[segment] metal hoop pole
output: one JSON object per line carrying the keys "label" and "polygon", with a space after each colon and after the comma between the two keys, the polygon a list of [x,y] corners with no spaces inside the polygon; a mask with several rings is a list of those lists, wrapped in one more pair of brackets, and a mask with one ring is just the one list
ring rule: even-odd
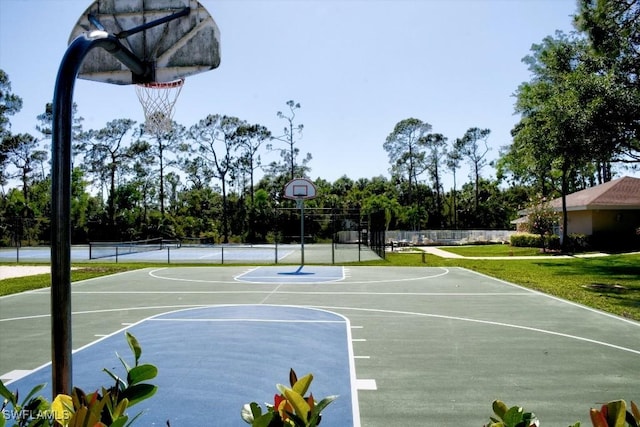
{"label": "metal hoop pole", "polygon": [[71,269],[71,222],[70,218],[71,204],[71,190],[72,156],[71,151],[73,90],[82,61],[93,48],[101,47],[114,55],[136,74],[145,76],[150,74],[147,66],[128,50],[114,37],[103,31],[95,31],[76,38],[69,46],[61,62],[56,80],[53,101],[51,193],[52,200],[51,213],[51,302],[52,389],[53,399],[59,394],[71,394],[72,380],[71,299],[70,273]]}
{"label": "metal hoop pole", "polygon": [[299,199],[298,201],[300,209],[301,215],[301,220],[300,224],[301,228],[300,234],[301,232],[301,265],[302,267],[305,263],[305,256],[304,235],[304,201],[303,199]]}

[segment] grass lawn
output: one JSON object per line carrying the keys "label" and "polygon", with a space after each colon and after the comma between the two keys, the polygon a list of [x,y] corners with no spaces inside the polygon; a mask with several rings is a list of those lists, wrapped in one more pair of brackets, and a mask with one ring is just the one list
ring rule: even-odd
{"label": "grass lawn", "polygon": [[481,245],[459,246],[454,246],[440,247],[440,249],[456,254],[469,257],[474,257],[478,256],[485,257],[527,256],[553,255],[550,253],[542,253],[539,248],[521,247],[512,247],[509,245],[504,245],[496,244],[494,245]]}
{"label": "grass lawn", "polygon": [[[485,259],[481,260],[465,259],[446,259],[431,255],[426,255],[426,264],[422,263],[422,253],[389,253],[386,260],[349,265],[416,266],[463,267],[532,289],[625,317],[640,321],[640,254],[630,255],[615,255],[593,258],[559,258],[551,256],[546,259],[515,260]],[[95,264],[73,264],[81,269],[72,271],[72,281],[79,281],[94,277],[135,269],[153,267],[153,264]],[[15,278],[0,280],[0,296],[49,286],[51,281],[48,273],[24,278]],[[452,249],[470,251],[461,254],[469,256],[509,256],[497,255],[500,251],[510,250],[508,245],[494,245]],[[532,249],[535,255],[539,255],[538,249]]]}
{"label": "grass lawn", "polygon": [[[91,264],[84,265],[78,264],[73,267],[80,267],[71,271],[71,281],[74,282],[135,269],[144,267],[142,265],[130,264],[131,265],[123,264],[103,264]],[[0,296],[51,286],[50,274],[46,274],[42,274],[24,277],[11,278],[0,280]],[[24,265],[26,264],[3,264],[1,265]]]}
{"label": "grass lawn", "polygon": [[414,265],[452,267],[463,267],[516,284],[588,306],[632,319],[640,321],[640,254],[630,255],[616,255],[592,258],[563,258],[502,260],[447,259],[431,255],[426,256],[426,264],[422,264],[422,254],[410,254],[392,253],[387,256],[387,263],[394,265]]}

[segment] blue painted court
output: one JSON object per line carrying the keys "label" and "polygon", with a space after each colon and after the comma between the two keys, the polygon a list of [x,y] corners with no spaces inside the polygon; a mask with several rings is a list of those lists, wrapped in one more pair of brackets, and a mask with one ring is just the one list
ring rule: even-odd
{"label": "blue painted court", "polygon": [[[230,305],[181,310],[148,318],[126,329],[142,343],[143,352],[141,363],[149,362],[157,366],[160,374],[152,382],[160,387],[154,397],[132,408],[130,414],[146,411],[138,423],[149,426],[165,426],[168,419],[172,426],[227,426],[242,425],[240,410],[245,403],[255,401],[261,404],[272,402],[277,383],[288,384],[289,369],[293,368],[301,376],[311,372],[315,378],[310,389],[318,399],[335,394],[341,396],[330,405],[331,415],[321,425],[339,427],[360,425],[358,410],[349,321],[345,317],[323,310],[300,307],[260,305]],[[117,373],[124,373],[116,356],[116,352],[129,362],[134,363],[122,330],[74,353],[74,383],[81,384],[88,393],[112,382],[102,370],[109,361],[108,368]],[[47,365],[10,385],[12,389],[30,390],[33,386],[51,381],[51,365]],[[51,393],[48,389],[43,392],[45,396]]]}
{"label": "blue painted court", "polygon": [[323,283],[342,281],[344,278],[344,268],[339,266],[334,267],[320,266],[293,266],[291,267],[258,267],[236,277],[236,280],[243,282],[254,283]]}

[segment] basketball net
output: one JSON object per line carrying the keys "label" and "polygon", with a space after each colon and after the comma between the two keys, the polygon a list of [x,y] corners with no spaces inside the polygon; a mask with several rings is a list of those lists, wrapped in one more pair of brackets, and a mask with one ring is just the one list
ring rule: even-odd
{"label": "basketball net", "polygon": [[151,83],[137,84],[135,88],[139,100],[143,108],[145,116],[145,132],[154,135],[162,134],[171,131],[173,118],[174,106],[184,84],[184,79],[181,79],[164,83]]}

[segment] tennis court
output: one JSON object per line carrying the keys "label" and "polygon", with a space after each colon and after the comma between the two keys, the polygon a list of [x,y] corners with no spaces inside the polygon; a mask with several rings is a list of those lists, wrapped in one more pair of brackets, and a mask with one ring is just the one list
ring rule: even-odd
{"label": "tennis court", "polygon": [[[272,401],[276,383],[286,383],[289,367],[302,375],[312,371],[316,377],[311,389],[317,399],[333,393],[342,395],[324,411],[322,426],[479,426],[489,420],[492,399],[498,398],[536,412],[544,425],[564,426],[579,421],[588,426],[588,408],[615,399],[637,400],[640,371],[640,324],[547,296],[461,268],[403,267],[333,267],[281,265],[265,267],[183,267],[151,268],[84,281],[73,285],[73,305],[74,383],[85,388],[109,383],[101,367],[118,368],[115,352],[128,357],[123,331],[128,328],[141,340],[144,361],[160,366],[158,394],[137,409],[149,409],[139,425],[194,425],[241,426],[240,403]],[[0,358],[0,374],[21,389],[48,377],[50,353],[49,294],[46,289],[0,298],[0,319],[3,348]],[[201,417],[195,425],[186,414]]]}
{"label": "tennis court", "polygon": [[[219,264],[262,263],[267,264],[280,263],[289,264],[302,262],[302,253],[304,249],[304,263],[333,263],[356,262],[378,259],[378,255],[366,246],[357,244],[306,244],[303,250],[299,244],[252,244],[182,245],[172,242],[168,243],[160,241],[158,243],[135,245],[125,242],[116,242],[109,244],[101,243],[94,245],[78,245],[71,248],[71,262],[141,262],[174,264],[187,263]],[[16,262],[20,263],[37,262],[50,262],[50,247],[22,247],[20,248],[0,248],[0,262]]]}

